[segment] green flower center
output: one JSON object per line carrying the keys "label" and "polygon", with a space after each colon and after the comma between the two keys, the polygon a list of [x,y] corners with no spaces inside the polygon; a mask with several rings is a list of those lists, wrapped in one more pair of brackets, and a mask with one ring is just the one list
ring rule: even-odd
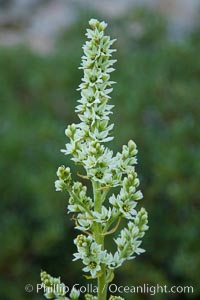
{"label": "green flower center", "polygon": [[129,212],[131,209],[130,205],[126,204],[123,205],[123,209],[125,212]]}
{"label": "green flower center", "polygon": [[97,78],[97,76],[93,75],[90,77],[90,81],[93,83],[96,82]]}
{"label": "green flower center", "polygon": [[103,172],[102,171],[98,171],[95,173],[95,177],[99,179],[102,179],[103,177]]}
{"label": "green flower center", "polygon": [[95,101],[95,97],[94,96],[90,96],[87,98],[88,102],[90,102],[91,104],[91,102]]}
{"label": "green flower center", "polygon": [[93,261],[89,263],[90,270],[91,269],[95,269],[97,265],[97,263]]}

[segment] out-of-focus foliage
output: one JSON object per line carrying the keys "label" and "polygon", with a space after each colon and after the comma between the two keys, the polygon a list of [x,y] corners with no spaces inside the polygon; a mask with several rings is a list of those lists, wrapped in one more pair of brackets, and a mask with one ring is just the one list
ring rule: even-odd
{"label": "out-of-focus foliage", "polygon": [[[112,103],[116,105],[113,117],[115,125],[114,133],[115,139],[111,145],[116,151],[132,137],[139,147],[139,164],[137,170],[141,179],[141,188],[144,193],[143,204],[149,212],[150,229],[144,241],[145,254],[124,266],[116,276],[115,282],[121,285],[163,284],[174,285],[193,285],[195,294],[181,295],[181,299],[198,299],[200,295],[198,288],[200,267],[199,238],[200,219],[199,214],[199,172],[200,168],[199,145],[200,128],[198,124],[199,112],[200,45],[198,41],[199,35],[195,34],[186,41],[173,44],[166,40],[164,21],[158,16],[148,12],[137,11],[109,26],[115,28],[111,35],[118,38],[116,57],[118,61],[113,79],[117,81],[112,97]],[[55,54],[44,56],[34,54],[22,47],[9,49],[0,48],[0,99],[1,103],[0,116],[1,125],[0,130],[1,145],[0,150],[1,200],[0,204],[1,216],[0,239],[1,244],[0,255],[0,283],[1,299],[8,300],[42,299],[36,292],[28,294],[23,290],[26,283],[35,284],[39,282],[40,269],[43,268],[55,276],[61,276],[67,285],[86,283],[80,275],[79,263],[71,262],[74,249],[72,241],[74,235],[73,223],[66,214],[66,206],[67,196],[54,192],[55,172],[58,165],[65,163],[65,158],[59,151],[65,144],[64,130],[67,124],[76,122],[74,108],[79,95],[76,89],[80,81],[81,73],[77,68],[80,62],[83,31],[87,24],[83,22],[76,25],[64,34],[65,40],[59,42]],[[126,299],[151,299],[149,294],[125,295]],[[154,299],[180,299],[180,295],[157,294]],[[127,28],[137,31],[137,35],[132,36]]]}

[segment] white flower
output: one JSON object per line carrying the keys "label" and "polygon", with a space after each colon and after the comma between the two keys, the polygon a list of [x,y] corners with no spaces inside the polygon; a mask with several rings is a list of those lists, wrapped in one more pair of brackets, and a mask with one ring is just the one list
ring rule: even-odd
{"label": "white flower", "polygon": [[100,264],[104,262],[106,255],[106,251],[104,250],[103,252],[101,249],[101,245],[100,245],[95,242],[93,242],[89,245],[83,241],[83,243],[85,246],[86,247],[82,247],[78,246],[79,253],[74,253],[75,259],[73,260],[82,259],[83,264],[87,266],[83,268],[84,273],[85,272],[90,272],[92,277],[95,277],[97,274],[101,269],[101,268]]}
{"label": "white flower", "polygon": [[77,229],[81,231],[87,231],[91,228],[92,224],[91,216],[86,213],[84,214],[79,214],[77,217],[77,223],[78,225],[74,227]]}
{"label": "white flower", "polygon": [[78,142],[72,141],[69,143],[65,144],[66,148],[67,149],[61,149],[61,152],[65,154],[65,155],[72,154],[72,155],[76,153],[78,144],[76,143]]}
{"label": "white flower", "polygon": [[110,206],[108,210],[105,206],[102,206],[102,208],[101,213],[95,212],[93,213],[94,221],[102,224],[103,223],[107,223],[111,218],[113,214],[111,209]]}
{"label": "white flower", "polygon": [[100,130],[96,128],[95,127],[94,132],[91,132],[90,130],[89,134],[92,139],[100,142],[107,142],[113,140],[113,137],[109,136],[111,137],[108,136],[109,132],[113,127],[113,125],[111,125],[111,126],[105,129],[100,131]]}
{"label": "white flower", "polygon": [[101,245],[96,243],[97,242],[93,242],[90,247],[90,256],[93,257],[93,256],[98,258],[99,262],[103,262],[102,261],[104,258],[106,254],[106,253],[105,249],[103,252],[101,249]]}
{"label": "white flower", "polygon": [[137,213],[138,212],[134,209],[136,206],[136,202],[132,201],[124,201],[126,202],[119,201],[118,205],[119,207],[120,212],[121,212],[123,217],[129,219],[134,219],[134,217]]}
{"label": "white flower", "polygon": [[115,196],[113,193],[112,196],[109,197],[109,203],[112,204],[113,207],[118,209],[119,208],[119,204],[121,201],[120,196],[119,195]]}
{"label": "white flower", "polygon": [[110,252],[107,256],[109,257],[108,261],[108,265],[110,269],[114,269],[120,267],[124,261],[124,258],[120,257],[120,253],[117,251],[116,253],[115,251],[114,257]]}
{"label": "white flower", "polygon": [[67,186],[64,180],[62,179],[58,179],[60,180],[56,180],[55,183],[55,187],[56,191],[62,191],[68,188],[67,187]]}
{"label": "white flower", "polygon": [[86,267],[83,268],[83,271],[86,272],[90,272],[92,277],[96,277],[97,273],[101,270],[101,267],[97,260],[94,258],[93,260],[89,258],[87,258],[82,262],[87,265],[86,266]]}
{"label": "white flower", "polygon": [[91,177],[91,180],[96,181],[102,183],[100,184],[109,185],[111,182],[112,184],[112,175],[109,169],[105,167],[96,167],[98,168],[90,169],[88,171],[88,175],[90,179]]}
{"label": "white flower", "polygon": [[69,213],[73,212],[77,213],[81,211],[81,209],[80,205],[76,204],[70,204],[67,206],[68,212]]}

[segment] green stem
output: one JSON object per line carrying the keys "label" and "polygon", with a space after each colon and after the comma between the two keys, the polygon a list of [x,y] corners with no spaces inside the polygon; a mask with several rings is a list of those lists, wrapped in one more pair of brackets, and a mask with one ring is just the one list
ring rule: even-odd
{"label": "green stem", "polygon": [[108,284],[106,282],[106,274],[105,265],[102,265],[102,266],[101,270],[102,274],[98,279],[98,300],[106,300],[107,298],[107,290]]}
{"label": "green stem", "polygon": [[[101,274],[99,278],[98,279],[98,300],[106,300],[107,296],[107,291],[106,274],[106,270],[105,265],[102,264],[101,267]],[[94,204],[94,209],[96,212],[101,213],[102,205],[102,195],[100,190],[99,189],[99,183],[93,181]],[[96,242],[101,245],[103,251],[104,247],[104,237],[102,234],[102,225],[99,223],[95,222],[94,225],[94,237]]]}

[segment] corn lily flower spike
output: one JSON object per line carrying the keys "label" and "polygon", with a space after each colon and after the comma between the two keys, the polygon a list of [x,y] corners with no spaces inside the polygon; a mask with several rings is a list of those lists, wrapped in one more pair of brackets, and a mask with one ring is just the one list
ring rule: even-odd
{"label": "corn lily flower spike", "polygon": [[[107,287],[114,277],[114,270],[122,265],[127,260],[131,260],[145,251],[141,247],[142,238],[148,228],[147,223],[147,213],[145,209],[136,210],[137,203],[142,199],[142,192],[138,190],[139,182],[135,169],[137,149],[136,144],[131,140],[122,147],[121,153],[114,154],[105,144],[113,139],[111,134],[114,124],[109,124],[109,117],[112,112],[113,105],[109,105],[113,82],[110,78],[110,74],[114,71],[113,64],[117,61],[111,58],[114,51],[111,47],[115,40],[111,40],[109,36],[103,35],[107,24],[91,18],[89,22],[90,27],[86,33],[88,39],[83,47],[82,63],[80,67],[83,71],[83,77],[79,88],[81,96],[75,110],[80,120],[80,124],[70,124],[64,132],[69,140],[62,152],[66,155],[70,155],[75,164],[83,166],[84,172],[80,176],[91,181],[93,189],[93,199],[87,195],[87,187],[78,181],[74,182],[69,167],[60,166],[57,171],[58,180],[56,180],[55,185],[57,191],[65,191],[69,193],[68,212],[73,214],[75,222],[75,228],[81,232],[74,241],[78,251],[74,254],[74,260],[81,260],[83,264],[83,271],[87,274],[86,279],[97,279],[98,285],[98,295],[85,294],[85,300],[107,300]],[[78,299],[81,292],[73,289],[67,298],[64,291],[58,290],[53,292],[46,288],[45,295],[47,299]],[[59,278],[54,278],[45,272],[41,272],[41,278],[44,285],[49,288],[61,283]],[[113,254],[104,247],[105,240],[111,238],[114,233],[114,242],[117,250]],[[119,194],[106,195],[116,187],[120,188]],[[122,218],[127,221],[124,229],[119,226]],[[120,297],[111,295],[109,299],[114,300],[124,299]]]}

